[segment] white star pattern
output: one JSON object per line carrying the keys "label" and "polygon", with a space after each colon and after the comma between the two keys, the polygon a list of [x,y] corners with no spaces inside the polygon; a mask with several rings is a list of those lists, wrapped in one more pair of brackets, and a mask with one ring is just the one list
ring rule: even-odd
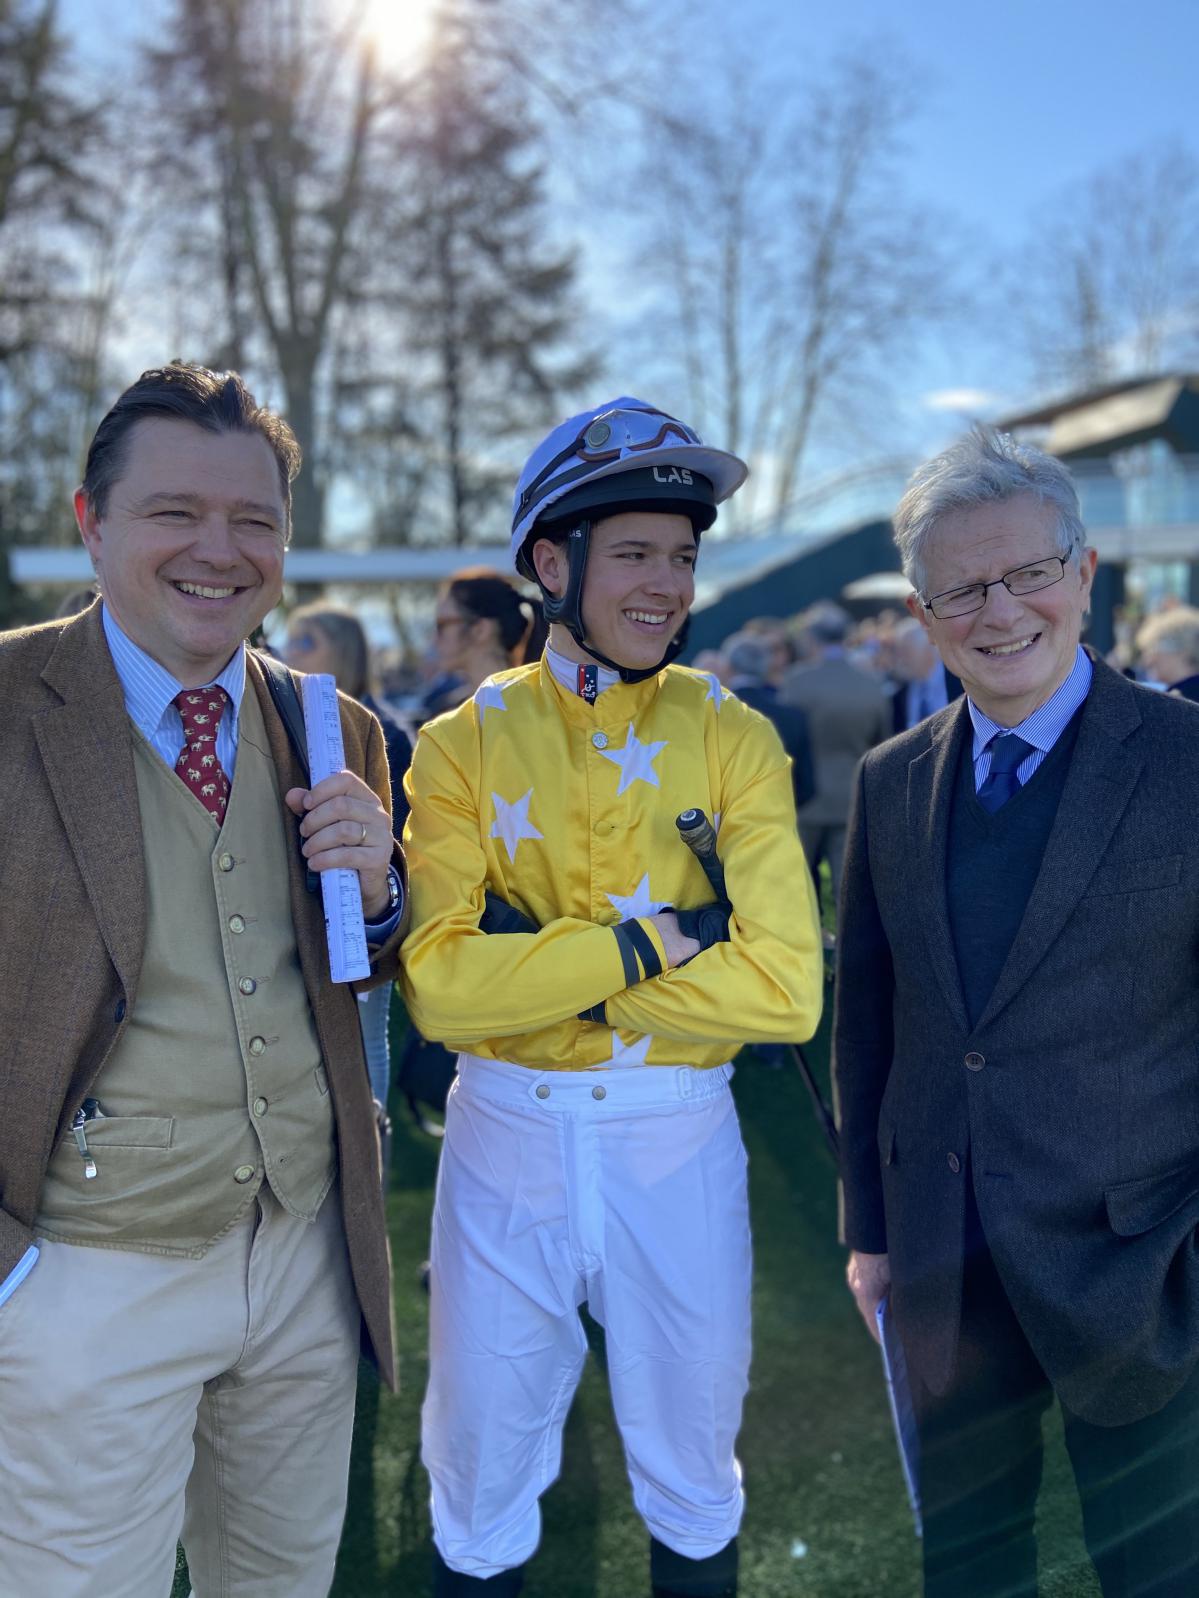
{"label": "white star pattern", "polygon": [[647,872],[629,897],[609,893],[605,895],[623,920],[652,916],[662,910],[666,903],[653,900],[650,891],[650,878]]}
{"label": "white star pattern", "polygon": [[667,740],[644,744],[638,740],[632,723],[629,723],[627,743],[619,750],[607,749],[602,751],[603,757],[619,767],[621,773],[616,796],[622,795],[635,781],[641,780],[654,787],[660,787],[660,779],[652,764],[654,760],[667,745]]}
{"label": "white star pattern", "polygon": [[648,1034],[637,1036],[635,1042],[627,1044],[623,1042],[619,1033],[612,1031],[612,1054],[610,1059],[601,1063],[608,1067],[639,1067],[647,1065],[648,1052],[653,1040],[652,1035]]}
{"label": "white star pattern", "polygon": [[714,701],[717,712],[721,709],[725,692],[717,676],[713,673],[707,673],[709,688],[704,700],[710,699]]}
{"label": "white star pattern", "polygon": [[492,678],[487,678],[478,688],[473,696],[474,702],[478,708],[481,720],[485,718],[486,710],[495,708],[505,712],[507,708],[502,696],[508,684],[500,685]]}
{"label": "white star pattern", "polygon": [[502,839],[507,849],[510,863],[514,862],[518,845],[523,839],[540,840],[544,837],[528,820],[528,811],[533,789],[531,788],[518,800],[510,803],[494,792],[491,796],[496,810],[496,819],[491,826],[490,837]]}

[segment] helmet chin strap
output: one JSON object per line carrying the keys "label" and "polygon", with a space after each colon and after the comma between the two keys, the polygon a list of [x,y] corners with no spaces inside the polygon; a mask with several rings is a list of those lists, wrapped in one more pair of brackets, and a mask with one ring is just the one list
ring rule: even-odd
{"label": "helmet chin strap", "polygon": [[559,623],[565,626],[577,645],[600,664],[617,672],[624,683],[635,684],[655,676],[685,648],[689,624],[688,617],[670,641],[662,658],[653,667],[637,668],[625,666],[601,653],[587,638],[582,617],[582,598],[592,523],[584,519],[571,529],[566,541],[568,565],[567,585],[562,596],[553,596],[542,586],[544,619],[550,625]]}

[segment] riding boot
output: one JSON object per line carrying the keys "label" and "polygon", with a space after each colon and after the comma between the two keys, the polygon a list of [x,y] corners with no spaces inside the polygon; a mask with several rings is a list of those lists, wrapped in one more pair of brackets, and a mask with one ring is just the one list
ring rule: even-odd
{"label": "riding boot", "polygon": [[486,1579],[453,1571],[443,1560],[438,1550],[434,1547],[433,1556],[434,1573],[433,1582],[433,1598],[475,1598],[476,1593],[481,1598],[518,1598],[523,1586],[524,1566],[514,1567]]}
{"label": "riding boot", "polygon": [[682,1556],[651,1536],[651,1577],[653,1598],[736,1598],[738,1569],[738,1545],[735,1537],[714,1555],[698,1560]]}

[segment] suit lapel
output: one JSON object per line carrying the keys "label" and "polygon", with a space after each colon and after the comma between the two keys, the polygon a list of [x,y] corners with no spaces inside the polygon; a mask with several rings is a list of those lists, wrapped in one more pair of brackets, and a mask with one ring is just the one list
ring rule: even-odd
{"label": "suit lapel", "polygon": [[966,1011],[950,926],[947,900],[946,867],[950,812],[958,765],[971,726],[965,700],[937,715],[930,724],[931,746],[909,764],[906,819],[916,882],[912,902],[926,907],[922,920],[932,967],[947,1003],[959,1027],[966,1028]]}
{"label": "suit lapel", "polygon": [[1035,972],[1083,895],[1112,837],[1139,778],[1144,760],[1126,747],[1124,741],[1141,724],[1134,693],[1122,676],[1095,660],[1093,683],[1082,713],[1076,744],[1068,767],[1061,798],[1040,869],[1018,931],[995,987],[976,1025],[980,1028],[992,1021]]}
{"label": "suit lapel", "polygon": [[146,932],[146,881],[131,731],[123,694],[102,630],[99,604],[64,631],[41,676],[60,696],[63,703],[34,715],[33,727],[47,779],[63,823],[66,839],[76,859],[103,939],[129,999],[136,993]]}

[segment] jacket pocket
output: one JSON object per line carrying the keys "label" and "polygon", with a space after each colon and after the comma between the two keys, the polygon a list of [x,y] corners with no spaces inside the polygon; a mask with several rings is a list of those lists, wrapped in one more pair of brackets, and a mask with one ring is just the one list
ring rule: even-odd
{"label": "jacket pocket", "polygon": [[[174,1124],[173,1117],[138,1117],[100,1116],[86,1123],[86,1137],[89,1148],[127,1148],[170,1149]],[[64,1144],[75,1147],[73,1135],[69,1132],[60,1140]]]}
{"label": "jacket pocket", "polygon": [[1177,855],[1137,860],[1116,860],[1100,864],[1092,877],[1084,898],[1148,891],[1176,886],[1181,881],[1183,856]]}
{"label": "jacket pocket", "polygon": [[1157,1175],[1112,1185],[1104,1189],[1104,1196],[1108,1219],[1113,1231],[1122,1236],[1136,1236],[1148,1231],[1168,1219],[1190,1201],[1199,1196],[1199,1162],[1193,1161]]}

